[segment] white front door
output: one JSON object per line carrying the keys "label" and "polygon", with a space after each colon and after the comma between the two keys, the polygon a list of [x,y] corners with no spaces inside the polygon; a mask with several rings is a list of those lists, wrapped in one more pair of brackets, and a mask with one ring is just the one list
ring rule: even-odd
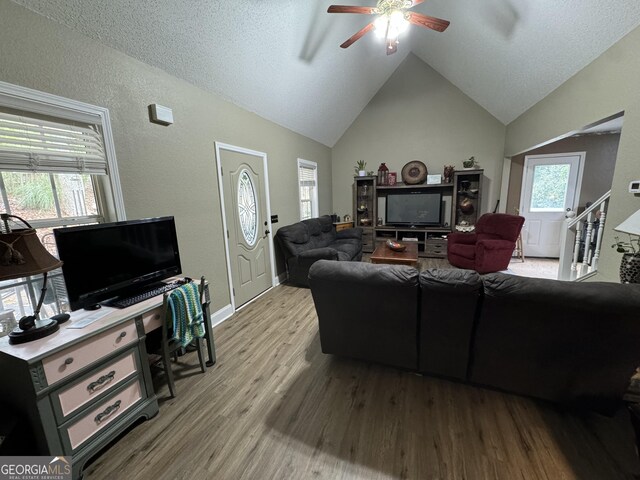
{"label": "white front door", "polygon": [[558,258],[560,254],[560,246],[562,230],[567,214],[577,208],[579,197],[581,178],[585,155],[584,151],[576,153],[543,155],[531,155],[525,157],[520,208],[520,213],[525,219],[522,235],[525,256]]}
{"label": "white front door", "polygon": [[232,288],[232,305],[236,308],[244,304],[273,286],[273,270],[272,239],[268,203],[266,174],[266,154],[245,149],[216,143],[224,211],[224,223]]}

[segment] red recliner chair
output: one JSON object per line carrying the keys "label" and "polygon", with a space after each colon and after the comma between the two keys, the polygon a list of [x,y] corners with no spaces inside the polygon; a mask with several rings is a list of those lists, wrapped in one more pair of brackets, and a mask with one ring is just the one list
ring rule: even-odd
{"label": "red recliner chair", "polygon": [[474,270],[481,274],[501,271],[507,269],[519,234],[522,228],[525,219],[520,216],[505,214],[485,214],[478,219],[474,233],[453,233],[448,235],[447,251],[449,264],[461,268]]}

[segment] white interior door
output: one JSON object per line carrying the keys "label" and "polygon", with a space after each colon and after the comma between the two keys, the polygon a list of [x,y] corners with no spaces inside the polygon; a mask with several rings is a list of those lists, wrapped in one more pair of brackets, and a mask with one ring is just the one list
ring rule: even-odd
{"label": "white interior door", "polygon": [[560,254],[560,246],[562,231],[567,213],[576,209],[579,198],[582,173],[584,163],[585,151],[576,153],[543,155],[533,155],[525,157],[520,208],[520,214],[525,217],[525,224],[522,231],[523,245],[526,256],[558,258]]}
{"label": "white interior door", "polygon": [[216,144],[221,187],[228,260],[232,290],[232,304],[235,309],[273,286],[273,263],[272,240],[267,188],[266,154],[223,144]]}

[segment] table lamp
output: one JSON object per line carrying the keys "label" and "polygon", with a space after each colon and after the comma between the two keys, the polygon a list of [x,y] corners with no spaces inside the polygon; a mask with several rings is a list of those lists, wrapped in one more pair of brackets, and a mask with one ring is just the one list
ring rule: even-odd
{"label": "table lamp", "polygon": [[619,225],[613,230],[633,235],[640,236],[640,210],[638,210]]}
{"label": "table lamp", "polygon": [[[39,313],[44,300],[47,286],[47,272],[60,267],[63,263],[48,252],[39,240],[34,229],[26,221],[19,217],[2,213],[0,217],[4,223],[4,228],[0,234],[0,280],[6,280],[27,277],[43,273],[43,284],[39,300],[33,314],[20,319],[18,325],[9,335],[9,343],[14,344],[24,343],[45,337],[55,332],[59,329],[58,321],[54,319],[39,319]],[[28,228],[23,228],[11,230],[9,226],[9,219],[15,219],[21,221]]]}
{"label": "table lamp", "polygon": [[621,283],[640,283],[640,209],[630,216],[613,230],[629,234],[629,243],[618,242],[618,237],[614,246],[618,245],[618,251],[624,252],[621,262],[620,269],[620,279]]}

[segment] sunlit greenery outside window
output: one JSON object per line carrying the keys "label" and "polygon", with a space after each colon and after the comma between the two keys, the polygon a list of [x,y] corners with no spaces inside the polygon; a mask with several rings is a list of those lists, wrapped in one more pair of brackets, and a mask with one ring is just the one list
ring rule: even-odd
{"label": "sunlit greenery outside window", "polygon": [[299,189],[300,211],[300,219],[303,220],[318,217],[318,190],[317,167],[317,163],[301,159],[298,159],[298,175]]}
{"label": "sunlit greenery outside window", "polygon": [[534,171],[530,210],[532,212],[559,212],[564,211],[566,199],[570,169],[570,165],[566,164],[558,164],[556,165],[536,165]]}
{"label": "sunlit greenery outside window", "polygon": [[[98,223],[105,221],[101,212],[96,178],[91,175],[72,173],[9,172],[0,171],[0,211],[21,217],[34,227],[40,240],[50,253],[57,257],[58,255],[53,233],[54,228],[68,226]],[[38,275],[30,278],[0,282],[0,311],[13,310],[16,320],[31,313],[42,288],[42,276]],[[68,309],[68,301],[61,270],[57,269],[49,273],[48,287],[41,313],[43,318]]]}

